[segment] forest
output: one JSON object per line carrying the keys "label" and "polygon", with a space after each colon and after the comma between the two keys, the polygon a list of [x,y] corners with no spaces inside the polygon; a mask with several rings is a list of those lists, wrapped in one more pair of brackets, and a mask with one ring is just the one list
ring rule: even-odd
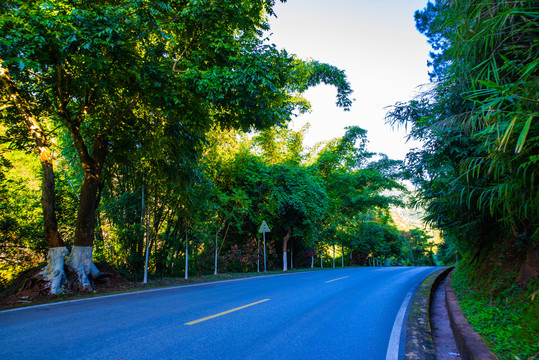
{"label": "forest", "polygon": [[[4,286],[23,271],[41,265],[51,293],[62,293],[66,282],[65,269],[78,275],[77,287],[88,291],[100,273],[94,262],[107,263],[126,276],[141,281],[146,268],[150,277],[256,271],[265,250],[268,269],[342,265],[410,265],[433,264],[433,245],[424,229],[399,230],[391,219],[390,206],[404,206],[407,190],[403,184],[402,163],[367,151],[367,132],[357,126],[348,128],[344,136],[308,149],[301,142],[307,128],[294,132],[286,126],[293,116],[309,110],[310,103],[301,96],[308,88],[324,83],[336,87],[336,105],[345,111],[352,106],[352,90],[343,70],[314,60],[305,61],[275,47],[264,36],[274,1],[259,1],[172,2],[104,1],[77,4],[70,1],[3,3],[0,27],[4,35],[0,44],[1,118],[0,172],[1,280]],[[263,220],[271,227],[264,250],[259,229]]]}

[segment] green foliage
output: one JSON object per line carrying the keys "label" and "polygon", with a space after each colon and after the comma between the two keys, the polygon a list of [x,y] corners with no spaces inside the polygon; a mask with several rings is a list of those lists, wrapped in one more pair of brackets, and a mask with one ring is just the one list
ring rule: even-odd
{"label": "green foliage", "polygon": [[414,202],[427,209],[429,222],[439,228],[463,250],[473,252],[491,248],[492,244],[510,237],[529,248],[537,241],[539,218],[539,202],[536,178],[537,168],[536,155],[539,151],[536,95],[538,91],[536,60],[537,46],[537,10],[530,1],[517,2],[503,1],[492,3],[479,1],[457,2],[438,1],[415,13],[417,28],[426,35],[434,50],[431,57],[433,88],[420,99],[397,104],[388,115],[388,122],[411,124],[411,136],[424,142],[423,148],[410,153],[407,158],[408,176],[422,189]]}
{"label": "green foliage", "polygon": [[[401,258],[401,245],[402,239],[395,228],[386,221],[382,221],[382,217],[379,213],[387,213],[390,205],[402,205],[401,200],[395,193],[387,193],[392,190],[405,191],[405,189],[397,180],[400,175],[400,168],[401,162],[390,160],[383,154],[378,154],[376,159],[375,154],[367,152],[367,138],[366,131],[358,127],[350,127],[342,138],[332,140],[320,151],[313,165],[324,181],[329,199],[329,209],[322,226],[322,238],[331,243],[343,243],[352,250],[359,251],[359,262],[365,263],[367,256]],[[373,221],[376,217],[381,222]]]}
{"label": "green foliage", "polygon": [[[258,255],[258,228],[264,219],[273,228],[267,239],[269,269],[281,267],[278,251],[285,235],[291,228],[294,255],[309,259],[316,250],[340,243],[349,252],[360,252],[363,260],[368,256],[401,259],[403,237],[388,220],[388,206],[402,203],[396,195],[387,195],[386,190],[404,190],[398,182],[400,163],[367,151],[366,131],[358,127],[349,128],[344,137],[330,141],[320,153],[307,153],[302,142],[306,129],[296,132],[285,127],[293,113],[308,111],[309,103],[300,95],[309,88],[321,83],[337,87],[337,106],[347,111],[352,103],[350,86],[343,70],[314,60],[303,61],[269,44],[262,36],[268,29],[267,16],[272,15],[273,0],[193,2],[175,1],[116,1],[79,2],[63,1],[15,1],[0,8],[0,63],[3,76],[8,75],[18,96],[29,104],[29,111],[49,137],[56,175],[56,212],[60,231],[68,246],[77,241],[81,221],[90,225],[85,233],[94,246],[94,260],[110,263],[125,274],[137,277],[142,273],[147,244],[150,249],[149,271],[157,275],[181,275],[187,254],[192,259],[189,270],[211,273],[215,249],[225,271],[253,271]],[[40,230],[39,184],[30,189],[23,188],[26,179],[39,179],[40,168],[30,161],[27,177],[19,171],[22,153],[2,148],[0,155],[0,184],[2,191],[2,239],[33,255],[45,251]],[[25,120],[4,88],[0,90],[1,140],[20,150],[35,151]],[[25,254],[12,256],[26,265],[30,263]],[[90,182],[93,191],[83,191]],[[257,131],[252,137],[246,132]]]}
{"label": "green foliage", "polygon": [[[76,234],[85,234],[83,239],[75,238],[79,245],[92,245],[93,217],[106,179],[102,176],[103,166],[122,165],[129,161],[135,161],[150,170],[160,167],[169,172],[177,171],[180,190],[202,185],[191,170],[198,161],[206,133],[217,126],[229,129],[265,129],[277,124],[285,124],[295,109],[307,106],[297,95],[320,82],[337,86],[337,105],[348,109],[351,91],[344,72],[329,65],[299,60],[269,44],[262,37],[262,31],[268,30],[267,15],[272,13],[273,1],[266,0],[204,3],[166,2],[144,2],[127,0],[118,2],[76,3],[69,1],[15,2],[1,9],[0,28],[4,36],[0,42],[2,75],[8,74],[14,91],[31,106],[29,111],[39,123],[53,123],[56,131],[50,135],[69,134],[74,144],[64,143],[67,148],[75,149],[85,175],[81,192]],[[2,116],[13,125],[12,138],[26,136],[22,117],[10,103],[12,99],[2,90]],[[157,149],[151,156],[144,155]]]}
{"label": "green foliage", "polygon": [[424,230],[420,229],[412,229],[404,234],[405,239],[406,237],[405,246],[406,252],[408,256],[406,260],[410,263],[417,266],[421,265],[424,266],[434,266],[433,257],[433,249],[434,244],[429,241],[431,238]]}
{"label": "green foliage", "polygon": [[459,265],[458,269],[454,274],[452,284],[459,298],[459,304],[463,310],[465,315],[476,331],[481,334],[495,354],[501,359],[513,360],[517,358],[526,360],[538,352],[539,328],[537,320],[539,313],[536,297],[532,297],[539,287],[537,279],[533,281],[525,288],[519,288],[512,282],[516,273],[501,268],[479,274],[473,274],[478,271],[474,267]]}
{"label": "green foliage", "polygon": [[436,258],[437,262],[441,265],[447,265],[445,266],[455,265],[458,261],[459,256],[457,247],[455,243],[449,239],[445,239],[440,245],[439,243],[436,254]]}
{"label": "green foliage", "polygon": [[40,198],[40,183],[37,177],[40,167],[39,161],[33,156],[20,151],[10,150],[8,153],[5,145],[0,145],[0,287],[4,287],[18,273],[35,266],[44,260],[44,250],[47,246],[42,235]]}

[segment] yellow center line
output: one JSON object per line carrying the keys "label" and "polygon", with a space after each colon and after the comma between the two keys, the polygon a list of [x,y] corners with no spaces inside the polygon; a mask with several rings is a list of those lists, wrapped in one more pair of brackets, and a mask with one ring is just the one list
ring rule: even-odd
{"label": "yellow center line", "polygon": [[346,277],[343,277],[327,281],[324,283],[328,283],[339,280],[350,277],[348,276],[344,276]]}
{"label": "yellow center line", "polygon": [[271,300],[269,299],[265,299],[236,308],[216,314],[196,320],[189,322],[188,322],[183,325],[193,325],[204,321],[224,315],[233,312],[264,302]]}

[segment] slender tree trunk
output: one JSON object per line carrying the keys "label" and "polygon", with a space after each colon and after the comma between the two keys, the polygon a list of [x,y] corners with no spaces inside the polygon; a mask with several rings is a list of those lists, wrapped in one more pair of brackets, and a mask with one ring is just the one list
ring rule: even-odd
{"label": "slender tree trunk", "polygon": [[57,220],[55,212],[55,182],[52,155],[49,148],[47,137],[40,124],[30,109],[30,106],[24,97],[20,94],[19,90],[11,78],[8,71],[2,65],[3,60],[0,57],[0,83],[5,90],[9,95],[10,100],[20,113],[30,134],[34,139],[43,173],[42,186],[42,195],[41,202],[43,213],[44,229],[44,233],[49,249],[47,257],[47,264],[40,274],[45,280],[49,282],[49,290],[52,295],[61,292],[65,284],[66,278],[64,270],[64,262],[65,256],[68,252],[58,231]]}
{"label": "slender tree trunk", "polygon": [[214,275],[217,275],[218,269],[218,254],[219,250],[218,241],[218,235],[222,228],[220,225],[217,231],[216,230],[215,243],[215,250],[214,269]]}
{"label": "slender tree trunk", "polygon": [[293,260],[293,242],[290,247],[290,268],[293,269],[294,269]]}
{"label": "slender tree trunk", "polygon": [[287,271],[288,270],[287,257],[287,245],[291,235],[292,230],[291,226],[287,231],[287,232],[283,239],[283,271]]}
{"label": "slender tree trunk", "polygon": [[[143,229],[145,229],[144,225],[145,215],[145,200],[144,183],[143,183],[141,191],[141,204],[140,229],[142,233],[142,243],[144,240],[145,235]],[[145,266],[144,273],[143,283],[147,283],[147,277],[146,268]]]}
{"label": "slender tree trunk", "polygon": [[[147,208],[145,212],[144,212],[146,220],[146,225],[145,229],[146,241],[145,261],[144,272],[143,283],[146,284],[148,280],[148,272],[149,256],[151,248],[150,239],[150,218],[151,214]],[[148,207],[147,204],[146,207]]]}
{"label": "slender tree trunk", "polygon": [[311,258],[311,269],[315,268],[314,267],[314,255],[312,255]]}
{"label": "slender tree trunk", "polygon": [[186,281],[188,278],[188,270],[189,262],[188,249],[189,251],[188,244],[188,233],[186,228],[185,235],[185,277]]}
{"label": "slender tree trunk", "polygon": [[335,245],[333,245],[333,250],[332,263],[334,269],[335,267]]}
{"label": "slender tree trunk", "polygon": [[341,252],[342,250],[341,260],[342,266],[340,267],[344,268],[344,248],[342,244],[341,245]]}

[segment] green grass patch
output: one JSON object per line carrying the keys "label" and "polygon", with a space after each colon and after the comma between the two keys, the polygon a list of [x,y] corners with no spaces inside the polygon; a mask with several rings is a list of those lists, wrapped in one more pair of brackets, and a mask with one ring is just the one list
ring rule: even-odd
{"label": "green grass patch", "polygon": [[514,282],[517,276],[516,272],[500,267],[494,267],[485,272],[475,267],[459,265],[453,276],[452,286],[459,300],[459,304],[468,320],[473,327],[483,338],[494,353],[501,359],[516,360],[535,359],[539,350],[539,296],[535,295],[539,286],[539,280],[535,279],[525,288],[518,287]]}

